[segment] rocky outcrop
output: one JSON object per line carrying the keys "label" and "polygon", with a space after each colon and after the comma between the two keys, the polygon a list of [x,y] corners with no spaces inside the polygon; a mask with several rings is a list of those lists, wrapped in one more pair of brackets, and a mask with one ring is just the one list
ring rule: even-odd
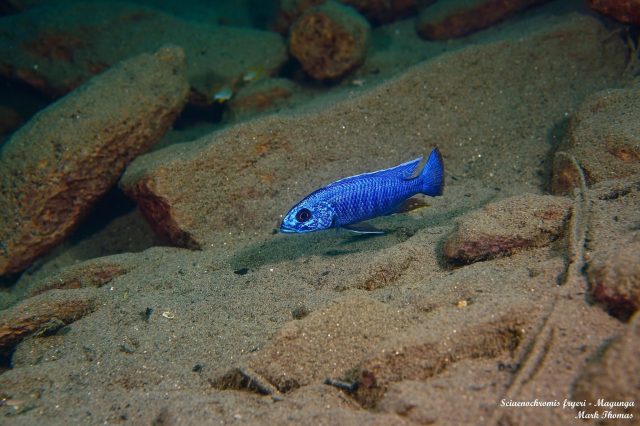
{"label": "rocky outcrop", "polygon": [[191,102],[210,103],[213,94],[226,85],[235,85],[251,68],[260,68],[270,75],[287,60],[286,48],[282,39],[278,34],[246,28],[215,26],[180,19],[160,11],[139,5],[121,2],[94,1],[49,4],[30,9],[20,14],[1,18],[0,26],[11,29],[0,37],[0,74],[6,77],[17,78],[47,93],[62,95],[77,87],[90,78],[120,61],[141,53],[154,51],[166,44],[174,44],[184,48],[187,65],[187,74],[192,90]]}
{"label": "rocky outcrop", "polygon": [[0,275],[18,272],[63,240],[83,218],[96,200],[115,183],[127,164],[139,154],[145,151],[162,136],[182,109],[188,94],[188,86],[185,75],[184,54],[180,48],[169,47],[152,54],[144,54],[121,63],[39,113],[9,139],[3,147],[0,158]]}
{"label": "rocky outcrop", "polygon": [[329,1],[319,6],[308,9],[304,14],[295,21],[290,30],[289,43],[290,52],[300,63],[305,71],[314,78],[320,80],[341,78],[364,61],[370,37],[370,27],[367,21],[353,9],[333,1]]}
{"label": "rocky outcrop", "polygon": [[93,289],[81,290],[55,290],[27,299],[19,304],[0,312],[0,349],[4,349],[15,345],[23,339],[34,334],[44,334],[51,333],[93,311],[96,307],[96,297]]}
{"label": "rocky outcrop", "polygon": [[514,13],[548,0],[475,0],[471,1],[465,0],[449,0],[447,1],[438,1],[435,5],[425,8],[421,13],[416,24],[416,29],[420,36],[429,40],[444,40],[464,36],[491,26],[505,19]]}
{"label": "rocky outcrop", "polygon": [[465,264],[511,254],[523,249],[544,246],[559,238],[563,232],[565,222],[570,215],[572,201],[567,198],[526,194],[486,205],[481,209],[464,215],[459,221],[456,229],[448,238],[444,246],[444,255],[448,262],[456,264]]}
{"label": "rocky outcrop", "polygon": [[576,167],[576,163],[584,174],[588,186],[605,180],[623,178],[640,172],[640,108],[640,84],[636,84],[624,89],[612,89],[600,92],[589,97],[571,118],[567,134],[555,155],[551,188],[553,192],[560,194],[570,192],[574,187],[579,186],[581,172]]}
{"label": "rocky outcrop", "polygon": [[[640,389],[640,376],[636,373],[640,367],[640,315],[635,315],[631,320],[628,326],[620,335],[603,345],[599,354],[593,358],[575,384],[573,397],[579,401],[586,401],[589,405],[584,408],[577,408],[588,413],[598,412],[603,424],[613,424],[620,425],[631,422],[640,416],[640,407],[638,407],[638,389]],[[605,418],[604,411],[608,411],[611,415]]]}
{"label": "rocky outcrop", "polygon": [[[352,7],[369,20],[374,25],[387,23],[412,16],[416,14],[419,4],[422,6],[433,2],[433,0],[422,0],[419,2],[415,0],[340,0],[340,3]],[[294,21],[298,18],[308,9],[322,4],[325,0],[285,0],[280,2],[280,9],[273,25],[274,30],[286,34]]]}
{"label": "rocky outcrop", "polygon": [[610,16],[619,21],[628,24],[632,24],[636,25],[640,24],[640,0],[589,0],[588,2],[590,7],[597,12]]}
{"label": "rocky outcrop", "polygon": [[606,308],[608,312],[620,319],[627,320],[632,314],[640,309],[640,234],[636,224],[640,223],[640,215],[637,208],[640,203],[640,175],[631,180],[607,181],[596,185],[587,193],[591,201],[588,222],[588,234],[586,259],[587,263],[586,271],[589,281],[591,298]]}

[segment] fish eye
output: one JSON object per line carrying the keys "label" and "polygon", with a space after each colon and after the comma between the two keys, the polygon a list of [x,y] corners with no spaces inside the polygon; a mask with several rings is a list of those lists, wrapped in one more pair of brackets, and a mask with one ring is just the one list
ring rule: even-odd
{"label": "fish eye", "polygon": [[298,222],[305,222],[311,218],[311,211],[305,208],[302,208],[304,209],[300,209],[296,214],[295,217]]}

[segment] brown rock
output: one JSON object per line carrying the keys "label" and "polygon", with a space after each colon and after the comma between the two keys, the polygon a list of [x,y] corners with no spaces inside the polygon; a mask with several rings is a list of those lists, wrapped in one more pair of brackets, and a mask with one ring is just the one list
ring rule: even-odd
{"label": "brown rock", "polygon": [[370,256],[359,265],[357,265],[358,271],[354,265],[354,274],[346,283],[349,288],[356,288],[371,291],[389,286],[394,285],[414,262],[418,262],[424,257],[424,253],[409,244],[397,244],[390,248],[381,250]]}
{"label": "brown rock", "polygon": [[53,290],[25,300],[17,305],[0,312],[0,348],[5,348],[13,346],[26,337],[34,334],[51,332],[82,317],[95,309],[95,295],[91,289],[88,290]]}
{"label": "brown rock", "polygon": [[438,341],[428,342],[412,342],[406,345],[395,345],[391,348],[376,351],[375,355],[362,362],[358,368],[358,385],[355,397],[364,407],[375,407],[392,383],[407,380],[424,381],[431,377],[441,373],[451,365],[464,359],[494,358],[504,352],[513,351],[518,347],[524,336],[526,322],[517,315],[508,314],[498,320],[476,325]]}
{"label": "brown rock", "polygon": [[302,16],[295,21],[290,30],[289,45],[290,52],[301,64],[304,70],[314,78],[319,80],[340,78],[361,64],[364,60],[370,36],[370,27],[367,21],[353,9],[330,0],[322,5],[308,9]]}
{"label": "brown rock", "polygon": [[449,0],[447,1],[439,1],[422,11],[416,24],[416,30],[422,38],[433,40],[444,40],[464,36],[491,26],[501,21],[514,13],[548,0]]}
{"label": "brown rock", "polygon": [[637,234],[635,239],[628,242],[618,240],[616,245],[598,253],[588,267],[588,276],[592,286],[592,294],[594,299],[606,305],[614,315],[623,318],[627,318],[634,312],[640,309],[640,234]]}
{"label": "brown rock", "polygon": [[551,193],[559,195],[569,195],[576,188],[581,188],[584,179],[584,185],[586,185],[586,179],[582,170],[576,159],[570,153],[559,151],[555,153],[553,160],[553,168],[554,172],[551,179]]}
{"label": "brown rock", "polygon": [[167,44],[176,44],[185,50],[188,80],[192,88],[192,102],[210,103],[212,95],[224,85],[232,85],[251,68],[263,68],[268,75],[278,69],[287,59],[286,48],[282,39],[278,34],[250,29],[207,25],[174,17],[159,10],[122,2],[84,1],[73,1],[46,5],[30,9],[20,14],[3,18],[3,28],[10,28],[0,40],[0,73],[6,77],[17,78],[46,92],[56,95],[65,94],[90,78],[122,60],[144,52],[152,52]]}
{"label": "brown rock", "polygon": [[590,286],[590,294],[594,300],[604,305],[610,313],[624,321],[640,308],[640,232],[631,225],[640,223],[640,213],[637,208],[640,203],[640,175],[635,180],[625,181],[609,181],[598,184],[588,191],[588,195],[591,199],[588,221],[588,236],[586,257],[587,265],[586,271]]}
{"label": "brown rock", "polygon": [[183,107],[188,93],[188,86],[184,73],[184,56],[181,48],[162,48],[154,55],[144,54],[120,64],[44,110],[18,131],[4,144],[0,160],[0,275],[18,272],[64,239],[87,212],[94,202],[114,184],[128,162],[147,149],[163,135]]}
{"label": "brown rock", "polygon": [[[638,372],[640,368],[640,315],[636,314],[631,320],[626,330],[617,338],[605,346],[604,351],[592,360],[576,383],[574,389],[574,399],[579,401],[586,400],[588,404],[585,412],[590,413],[598,411],[601,415],[602,424],[612,424],[621,425],[633,423],[640,417],[640,408],[637,403],[640,395],[640,376]],[[606,419],[602,417],[602,413],[606,409],[614,414],[627,416],[619,419]],[[627,407],[616,406],[612,407],[598,405],[598,401],[627,403]],[[630,406],[629,402],[633,402],[633,406]]]}
{"label": "brown rock", "polygon": [[[339,0],[341,3],[354,8],[370,21],[374,25],[383,24],[406,18],[417,14],[418,6],[418,0]],[[326,0],[284,0],[280,2],[280,8],[275,22],[273,26],[275,31],[285,34],[289,31],[290,25],[308,9],[324,2]],[[427,3],[434,3],[430,0],[422,0],[419,5],[423,6]]]}
{"label": "brown rock", "polygon": [[127,257],[127,255],[117,255],[93,259],[70,266],[66,267],[58,273],[30,285],[24,292],[27,297],[34,296],[53,289],[74,289],[92,287],[100,287],[107,284],[115,278],[129,272],[135,267],[134,263],[135,259]]}
{"label": "brown rock", "polygon": [[282,104],[293,95],[296,89],[295,85],[292,81],[285,79],[280,78],[276,79],[263,79],[240,89],[228,103],[228,116],[234,119],[245,117],[274,108]]}
{"label": "brown rock", "polygon": [[[341,0],[341,2],[354,8],[367,18],[373,25],[383,24],[417,15],[419,0]],[[419,4],[423,6],[427,3],[434,2],[430,0],[421,0]]]}
{"label": "brown rock", "polygon": [[277,16],[272,26],[272,29],[284,35],[288,34],[290,28],[293,22],[297,19],[308,9],[322,4],[325,0],[281,0],[279,3],[279,8]]}
{"label": "brown rock", "polygon": [[623,23],[636,25],[640,24],[640,0],[589,0],[589,6],[594,10],[600,13],[610,16]]}
{"label": "brown rock", "polygon": [[553,181],[558,183],[551,186],[555,193],[565,192],[577,183],[575,166],[559,157],[573,157],[584,172],[588,186],[609,179],[616,179],[640,173],[640,122],[637,118],[640,114],[640,83],[629,88],[608,90],[590,96],[581,106],[571,119],[565,140],[564,139],[554,160]]}
{"label": "brown rock", "polygon": [[328,377],[340,377],[360,361],[372,346],[409,325],[408,318],[389,307],[366,297],[352,297],[343,299],[321,310],[312,313],[303,319],[290,322],[283,327],[264,349],[262,349],[250,363],[250,367],[283,392],[316,382],[322,382]]}
{"label": "brown rock", "polygon": [[458,264],[465,264],[511,254],[521,249],[545,246],[562,236],[565,221],[569,216],[571,208],[571,200],[560,197],[526,194],[525,195],[513,197],[489,204],[483,208],[464,215],[459,221],[455,230],[448,238],[444,247],[444,255],[447,261]]}

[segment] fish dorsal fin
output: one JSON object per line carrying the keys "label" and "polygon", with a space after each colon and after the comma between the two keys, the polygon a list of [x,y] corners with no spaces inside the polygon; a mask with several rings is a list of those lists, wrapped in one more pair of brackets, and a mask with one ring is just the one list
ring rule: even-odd
{"label": "fish dorsal fin", "polygon": [[356,224],[342,226],[346,229],[354,233],[359,234],[384,234],[384,232],[376,228],[369,224],[365,223],[360,223]]}
{"label": "fish dorsal fin", "polygon": [[372,177],[380,175],[387,175],[396,176],[403,179],[407,178],[412,175],[416,168],[420,163],[424,157],[419,157],[415,159],[390,168],[379,170],[377,171],[364,173],[340,179],[328,185],[328,187],[345,183],[349,181],[369,176]]}
{"label": "fish dorsal fin", "polygon": [[410,173],[405,173],[402,177],[403,180],[412,180],[420,176],[421,173],[426,163],[426,159],[422,157],[417,158],[419,159],[413,160],[415,161],[419,160],[415,167]]}

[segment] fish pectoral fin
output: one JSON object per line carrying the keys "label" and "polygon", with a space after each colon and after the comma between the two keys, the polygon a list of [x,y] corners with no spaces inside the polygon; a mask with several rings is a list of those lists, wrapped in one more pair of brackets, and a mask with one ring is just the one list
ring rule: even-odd
{"label": "fish pectoral fin", "polygon": [[371,225],[364,223],[358,223],[360,224],[347,225],[343,227],[351,232],[359,234],[384,234],[384,232],[376,228]]}
{"label": "fish pectoral fin", "polygon": [[429,204],[420,198],[409,198],[403,202],[390,214],[404,213],[422,208],[429,207]]}

